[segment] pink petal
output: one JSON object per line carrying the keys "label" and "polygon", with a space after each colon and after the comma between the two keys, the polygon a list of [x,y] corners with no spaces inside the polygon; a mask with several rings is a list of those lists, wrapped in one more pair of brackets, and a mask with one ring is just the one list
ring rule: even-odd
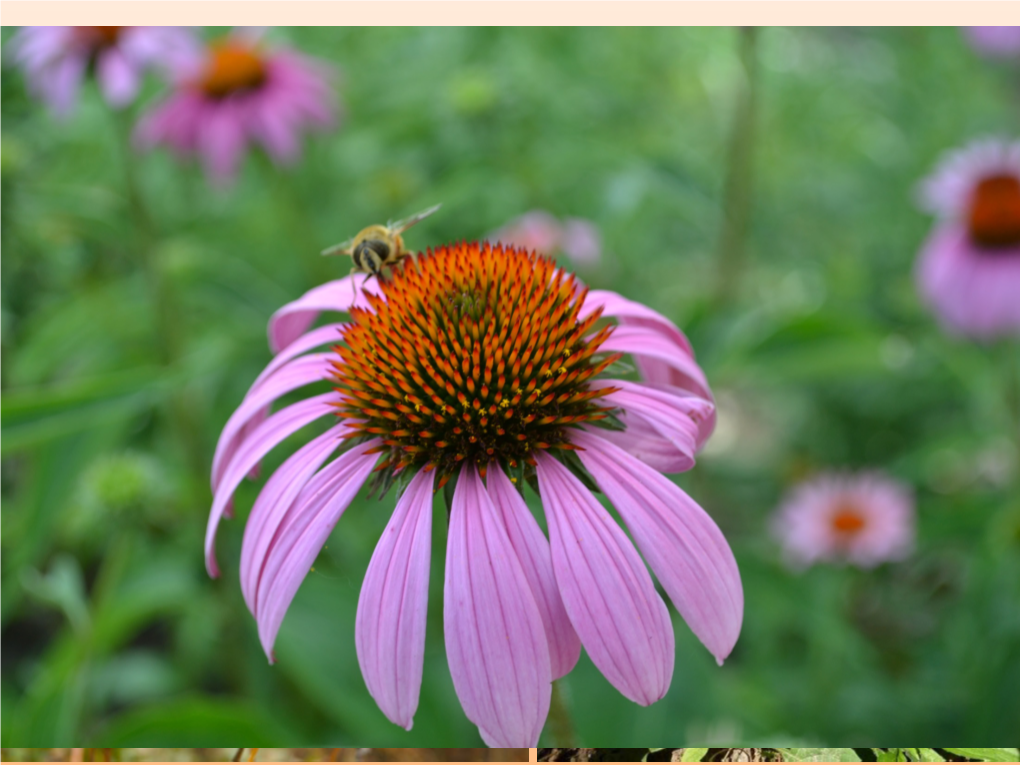
{"label": "pink petal", "polygon": [[407,486],[375,548],[361,587],[357,612],[355,638],[360,667],[369,691],[388,719],[407,730],[411,729],[418,703],[423,669],[428,597],[434,472],[419,471]]}
{"label": "pink petal", "polygon": [[362,284],[365,279],[364,275],[351,275],[319,286],[309,291],[297,300],[287,304],[274,313],[269,322],[269,338],[270,346],[274,353],[279,352],[301,335],[322,311],[348,312],[353,307],[370,308],[370,304],[362,293]]}
{"label": "pink petal", "polygon": [[228,420],[221,433],[214,455],[212,469],[212,489],[215,491],[231,458],[243,440],[245,425],[262,412],[274,401],[288,392],[312,383],[327,379],[331,367],[330,362],[336,358],[332,353],[306,355],[284,366],[273,375],[254,384],[239,407]]}
{"label": "pink petal", "polygon": [[97,58],[96,73],[100,87],[107,102],[116,107],[124,106],[133,99],[137,92],[140,84],[140,79],[138,70],[118,48],[112,47]]}
{"label": "pink petal", "polygon": [[335,410],[331,404],[337,400],[336,392],[329,392],[294,404],[276,413],[259,426],[247,440],[242,443],[228,465],[215,495],[207,527],[205,546],[206,567],[210,576],[218,578],[219,572],[214,547],[217,528],[224,511],[237,486],[247,473],[274,447],[290,435],[311,422]]}
{"label": "pink petal", "polygon": [[76,103],[79,89],[87,67],[87,60],[81,56],[75,55],[69,55],[55,63],[39,76],[38,85],[40,92],[58,117],[65,118],[71,114]]}
{"label": "pink petal", "polygon": [[198,149],[202,156],[207,174],[212,182],[222,185],[230,181],[236,174],[246,142],[243,119],[236,104],[227,98],[208,108],[198,135]]}
{"label": "pink petal", "polygon": [[448,535],[444,595],[444,628],[448,660],[455,689],[468,718],[478,726],[483,739],[489,746],[526,747],[536,746],[549,709],[552,679],[547,638],[540,613],[524,571],[473,464],[462,468],[452,503]]}
{"label": "pink petal", "polygon": [[341,337],[340,332],[348,325],[341,323],[335,323],[322,326],[309,332],[292,342],[279,352],[256,379],[251,388],[253,388],[292,358],[320,346],[327,344],[339,344]]}
{"label": "pink petal", "polygon": [[[610,336],[600,346],[601,350],[622,352],[632,355],[645,381],[660,388],[667,386],[676,387],[705,399],[714,400],[703,371],[697,363],[669,338],[656,330],[644,327],[623,325],[616,327]],[[716,420],[714,409],[711,416],[701,422],[697,439],[699,448],[713,432]]]}
{"label": "pink petal", "polygon": [[255,616],[257,588],[267,553],[276,532],[295,499],[311,477],[334,451],[342,445],[341,437],[348,427],[342,422],[303,446],[283,463],[268,480],[259,495],[246,522],[240,561],[240,581],[243,595],[251,613]]}
{"label": "pink petal", "polygon": [[549,543],[519,492],[496,463],[491,463],[487,472],[487,488],[489,496],[505,528],[512,547],[520,562],[540,612],[549,644],[552,678],[556,679],[565,675],[576,665],[582,645],[567,615],[555,580]]}
{"label": "pink petal", "polygon": [[576,432],[571,435],[573,443],[584,450],[577,453],[582,462],[623,518],[637,545],[688,625],[721,664],[731,651],[739,635],[743,613],[743,594],[739,572],[732,551],[714,521],[682,490],[655,470],[593,433]]}
{"label": "pink petal", "polygon": [[554,571],[568,615],[592,661],[609,681],[627,698],[642,705],[651,704],[664,696],[670,685],[674,659],[674,637],[667,608],[655,590],[651,577],[630,541],[608,512],[570,471],[549,455],[539,451],[536,455],[539,485],[549,527]]}
{"label": "pink petal", "polygon": [[593,382],[591,388],[616,387],[620,390],[606,395],[603,400],[612,405],[621,407],[629,414],[643,418],[658,435],[665,439],[682,455],[688,459],[684,470],[693,467],[695,454],[699,445],[697,440],[700,426],[714,414],[714,404],[710,401],[692,396],[682,396],[648,386],[623,380],[602,379]]}
{"label": "pink petal", "polygon": [[335,525],[372,471],[378,459],[378,454],[364,454],[380,442],[374,440],[352,447],[321,470],[307,483],[282,520],[267,552],[255,593],[256,615],[261,643],[267,655],[273,661],[272,648],[286,612],[294,596]]}
{"label": "pink petal", "polygon": [[605,318],[618,318],[621,325],[644,327],[660,333],[682,349],[693,358],[694,354],[692,346],[682,331],[669,319],[645,305],[629,300],[614,292],[603,290],[592,290],[587,293],[580,315],[582,319],[597,308],[602,307]]}
{"label": "pink petal", "polygon": [[624,412],[616,416],[627,429],[619,431],[593,427],[587,428],[641,460],[658,471],[664,473],[684,472],[692,468],[693,462],[691,457],[677,449],[671,442],[660,436],[658,431],[644,418],[629,412]]}

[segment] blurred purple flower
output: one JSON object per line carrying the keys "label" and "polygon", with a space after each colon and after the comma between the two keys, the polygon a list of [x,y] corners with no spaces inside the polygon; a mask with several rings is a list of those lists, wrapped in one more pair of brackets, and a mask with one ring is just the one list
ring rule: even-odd
{"label": "blurred purple flower", "polygon": [[921,186],[921,204],[940,219],[921,251],[915,270],[920,290],[949,331],[980,339],[987,339],[1020,332],[1020,169],[1020,142],[990,139],[977,142],[947,155],[935,171]]}
{"label": "blurred purple flower", "polygon": [[585,266],[597,264],[601,256],[601,238],[595,224],[584,219],[570,218],[561,223],[551,214],[542,210],[533,210],[509,222],[487,237],[488,241],[509,244],[551,256],[558,252],[567,255],[575,264]]}
{"label": "blurred purple flower", "polygon": [[189,31],[179,27],[100,27],[35,26],[21,28],[11,40],[14,61],[24,70],[30,91],[47,103],[58,117],[66,117],[73,111],[81,84],[88,73],[93,72],[105,99],[113,107],[123,107],[134,99],[140,87],[143,71],[150,66],[172,67],[174,63],[188,56],[196,44]]}
{"label": "blurred purple flower", "polygon": [[964,34],[973,46],[979,53],[992,57],[1020,57],[1020,26],[987,26],[983,27],[963,27]]}
{"label": "blurred purple flower", "polygon": [[824,474],[799,485],[787,496],[773,520],[773,530],[783,546],[786,559],[793,567],[804,568],[821,561],[847,562],[867,569],[885,561],[901,559],[912,550],[915,535],[913,498],[909,488],[878,472],[866,472],[855,474]]}
{"label": "blurred purple flower", "polygon": [[[241,553],[241,588],[269,657],[290,602],[337,521],[369,476],[397,475],[406,485],[371,558],[361,590],[355,627],[356,650],[368,690],[391,721],[410,730],[418,703],[424,651],[434,492],[455,477],[449,522],[444,597],[444,633],[453,685],[465,711],[490,746],[536,746],[549,706],[552,681],[573,669],[583,644],[594,664],[625,697],[645,706],[663,697],[671,682],[675,650],[672,623],[638,550],[691,628],[721,664],[740,633],[744,603],[739,573],[730,548],[712,518],[663,473],[689,469],[715,423],[711,392],[686,337],[668,319],[615,293],[584,289],[574,278],[531,251],[463,243],[421,254],[368,293],[359,274],[325,284],[278,310],[269,323],[270,346],[277,354],[224,427],[212,467],[213,504],[206,535],[206,568],[216,577],[215,536],[239,484],[269,451],[315,419],[340,417],[332,428],[299,449],[267,480],[248,518]],[[518,490],[526,468],[538,484],[549,530],[547,539]],[[275,399],[327,379],[334,390],[298,401],[267,417]],[[634,381],[599,376],[622,352],[631,355],[640,376]],[[631,533],[627,535],[576,473],[579,464],[600,487]],[[609,408],[618,409],[622,431],[592,427]],[[309,330],[321,311],[345,312],[350,319]],[[577,455],[573,471],[562,459],[567,450]],[[617,324],[594,331],[600,318]]]}
{"label": "blurred purple flower", "polygon": [[332,128],[336,119],[335,99],[326,67],[318,62],[288,50],[268,50],[250,31],[244,30],[214,42],[189,60],[178,65],[174,74],[175,90],[168,99],[144,115],[136,130],[136,141],[142,149],[164,144],[185,158],[199,154],[211,181],[222,184],[233,179],[248,142],[259,143],[278,165],[292,164],[300,156],[300,138],[303,130]]}

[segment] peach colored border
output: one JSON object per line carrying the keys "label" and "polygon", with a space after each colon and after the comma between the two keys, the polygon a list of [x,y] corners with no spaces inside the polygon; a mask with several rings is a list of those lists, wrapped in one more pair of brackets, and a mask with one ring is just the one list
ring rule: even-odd
{"label": "peach colored border", "polygon": [[736,21],[746,25],[888,25],[925,23],[929,25],[1020,24],[1020,4],[990,0],[885,0],[881,2],[761,0],[601,0],[592,3],[579,0],[491,0],[483,2],[462,0],[260,0],[251,3],[234,0],[183,1],[177,0],[147,0],[142,2],[53,0],[4,0],[0,5],[4,25],[61,23],[178,24],[229,25],[238,24],[354,25],[391,24],[396,20],[405,25],[433,25],[442,24],[593,25],[732,24]]}
{"label": "peach colored border", "polygon": [[[186,765],[187,761],[169,762],[150,762],[146,761],[143,765]],[[18,761],[9,761],[5,760],[4,762],[14,765],[40,765],[37,762],[33,763]],[[449,765],[449,763],[456,761],[428,762],[423,761],[419,765]],[[529,750],[530,754],[529,762],[537,762],[537,749],[533,748]],[[276,761],[265,760],[257,760],[256,765],[271,765]],[[280,763],[280,765],[293,765],[293,763]],[[644,765],[641,763],[635,763],[635,765]],[[246,760],[241,761],[246,763]]]}

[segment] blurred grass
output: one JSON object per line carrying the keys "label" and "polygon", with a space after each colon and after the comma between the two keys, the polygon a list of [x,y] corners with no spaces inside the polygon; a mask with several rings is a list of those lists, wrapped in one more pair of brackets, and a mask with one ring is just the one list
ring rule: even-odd
{"label": "blurred grass", "polygon": [[[252,155],[231,191],[212,191],[198,171],[160,152],[137,158],[134,169],[154,218],[156,243],[148,257],[172,302],[176,350],[167,357],[132,225],[116,133],[96,93],[89,89],[72,120],[59,124],[26,96],[20,74],[4,60],[2,72],[2,503],[2,699],[4,745],[139,742],[149,743],[481,744],[452,691],[442,638],[443,517],[437,511],[424,682],[414,728],[408,733],[387,722],[364,688],[354,652],[353,625],[360,580],[393,502],[354,502],[296,598],[280,633],[277,665],[268,666],[240,594],[236,572],[244,517],[262,480],[238,490],[239,520],[224,525],[218,550],[225,576],[214,582],[204,576],[200,545],[211,500],[204,471],[220,428],[268,359],[265,322],[277,307],[347,269],[315,253],[365,226],[443,202],[443,210],[407,234],[411,248],[483,235],[530,208],[589,218],[601,227],[606,253],[581,279],[660,309],[688,332],[719,398],[720,426],[695,470],[678,480],[719,521],[741,564],[747,607],[741,642],[721,670],[676,615],[677,655],[673,686],[665,700],[644,709],[623,700],[584,657],[562,686],[581,744],[854,742],[887,740],[1014,744],[1020,709],[1020,458],[1003,378],[1020,360],[1015,343],[983,348],[944,338],[914,294],[910,269],[929,222],[913,209],[913,188],[943,151],[979,135],[1018,132],[1018,70],[978,59],[955,29],[759,29],[755,145],[747,239],[740,273],[720,272],[717,253],[727,145],[741,75],[735,29],[326,29],[273,29],[270,37],[335,63],[347,116],[337,133],[308,141],[298,168],[282,173]],[[913,559],[872,573],[821,567],[799,576],[786,572],[764,530],[776,501],[792,482],[819,468],[881,466],[916,487],[920,541]],[[267,459],[265,476],[307,435],[299,434]],[[161,86],[151,80],[141,101],[157,99]],[[180,428],[182,410],[196,425],[191,436]]]}

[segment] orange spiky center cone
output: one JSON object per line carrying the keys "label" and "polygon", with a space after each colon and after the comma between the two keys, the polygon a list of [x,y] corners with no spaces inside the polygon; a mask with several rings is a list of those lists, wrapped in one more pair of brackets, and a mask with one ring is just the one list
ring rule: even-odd
{"label": "orange spiky center cone", "polygon": [[866,521],[864,516],[858,508],[852,502],[844,501],[836,510],[833,514],[831,521],[833,530],[838,534],[845,537],[851,537],[855,536],[863,530],[866,525]]}
{"label": "orange spiky center cone", "polygon": [[209,59],[200,82],[201,89],[210,97],[221,98],[234,93],[253,89],[262,85],[266,78],[266,69],[264,59],[254,47],[235,40],[226,39],[215,43],[211,46]]}
{"label": "orange spiky center cone", "polygon": [[94,54],[117,43],[124,26],[83,26],[74,28],[74,35],[78,42]]}
{"label": "orange spiky center cone", "polygon": [[534,462],[535,450],[570,449],[568,428],[604,419],[611,410],[598,402],[614,388],[589,389],[587,383],[621,355],[596,355],[613,327],[595,328],[602,311],[579,318],[586,291],[550,260],[533,252],[498,245],[463,243],[438,248],[394,268],[392,278],[377,283],[382,295],[366,293],[372,309],[351,309],[351,323],[342,331],[342,344],[334,348],[340,358],[333,364],[336,389],[345,397],[338,414],[353,421],[353,436],[382,437],[384,458],[378,468],[396,473],[409,468],[437,469],[441,487],[467,460],[477,465],[483,475],[489,462],[498,462],[513,475]]}
{"label": "orange spiky center cone", "polygon": [[985,178],[976,186],[971,203],[968,222],[971,239],[982,248],[988,249],[1009,248],[1020,244],[1020,179],[1012,175],[1003,174]]}

